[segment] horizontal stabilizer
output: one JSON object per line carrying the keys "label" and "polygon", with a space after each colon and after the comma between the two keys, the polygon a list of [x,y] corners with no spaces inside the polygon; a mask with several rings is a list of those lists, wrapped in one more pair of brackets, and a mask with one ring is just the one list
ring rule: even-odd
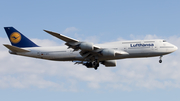
{"label": "horizontal stabilizer", "polygon": [[14,52],[31,52],[28,50],[22,49],[15,46],[12,46],[7,44],[3,44],[5,47]]}
{"label": "horizontal stabilizer", "polygon": [[79,41],[68,37],[57,33],[45,30],[44,31],[62,40],[66,42],[79,42]]}

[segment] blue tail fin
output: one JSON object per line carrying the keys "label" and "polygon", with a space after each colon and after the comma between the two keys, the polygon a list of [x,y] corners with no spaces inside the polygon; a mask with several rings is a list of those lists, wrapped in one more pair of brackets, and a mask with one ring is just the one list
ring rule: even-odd
{"label": "blue tail fin", "polygon": [[14,28],[12,27],[4,27],[5,30],[10,41],[12,45],[18,47],[22,48],[29,47],[40,47],[34,43],[22,34]]}

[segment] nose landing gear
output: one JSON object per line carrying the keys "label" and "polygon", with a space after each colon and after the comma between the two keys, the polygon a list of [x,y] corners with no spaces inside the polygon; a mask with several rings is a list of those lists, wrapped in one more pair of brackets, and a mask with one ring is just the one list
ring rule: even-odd
{"label": "nose landing gear", "polygon": [[162,63],[162,56],[160,56],[159,64],[160,63]]}

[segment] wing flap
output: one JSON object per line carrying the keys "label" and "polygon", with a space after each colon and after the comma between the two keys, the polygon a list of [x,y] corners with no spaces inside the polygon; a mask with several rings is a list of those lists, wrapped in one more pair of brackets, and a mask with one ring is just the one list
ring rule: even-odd
{"label": "wing flap", "polygon": [[29,52],[31,51],[27,50],[17,47],[6,44],[3,44],[5,47],[14,52]]}

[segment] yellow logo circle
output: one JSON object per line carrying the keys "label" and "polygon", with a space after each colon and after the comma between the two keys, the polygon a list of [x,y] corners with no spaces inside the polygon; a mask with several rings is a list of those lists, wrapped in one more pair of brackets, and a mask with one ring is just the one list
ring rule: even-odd
{"label": "yellow logo circle", "polygon": [[11,34],[10,38],[11,42],[16,44],[16,43],[20,42],[21,38],[21,35],[17,32],[15,32]]}

